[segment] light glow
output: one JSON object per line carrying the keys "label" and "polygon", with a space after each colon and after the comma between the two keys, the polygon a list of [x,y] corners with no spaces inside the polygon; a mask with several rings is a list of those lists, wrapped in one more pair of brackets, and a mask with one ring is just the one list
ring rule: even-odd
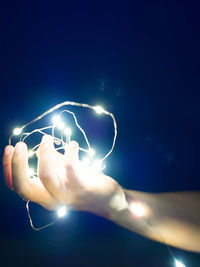
{"label": "light glow", "polygon": [[102,162],[102,160],[98,160],[94,161],[94,163],[92,165],[93,169],[96,171],[101,171],[105,168],[105,164],[103,167]]}
{"label": "light glow", "polygon": [[92,147],[89,151],[90,156],[93,157],[95,154],[96,153],[94,149]]}
{"label": "light glow", "polygon": [[28,151],[28,156],[29,158],[33,156],[34,154],[35,153],[31,150]]}
{"label": "light glow", "polygon": [[13,134],[16,135],[16,136],[21,134],[22,130],[21,128],[16,128],[13,130]]}
{"label": "light glow", "polygon": [[61,121],[61,119],[59,115],[54,115],[52,119],[53,124],[56,125]]}
{"label": "light glow", "polygon": [[[12,145],[12,139],[14,135],[19,135],[19,141],[24,142],[29,136],[29,140],[34,142],[30,144],[34,147],[31,150],[29,147],[28,156],[29,158],[37,156],[37,150],[40,146],[40,144],[35,143],[35,140],[30,138],[34,133],[39,133],[42,135],[50,135],[55,145],[56,151],[65,150],[67,146],[70,142],[71,133],[71,129],[67,127],[69,125],[64,121],[63,115],[61,119],[61,114],[66,113],[71,115],[77,128],[83,136],[87,147],[83,146],[79,146],[79,151],[86,153],[86,157],[82,161],[83,170],[80,174],[84,176],[83,181],[90,189],[94,186],[98,186],[102,187],[105,186],[101,174],[96,172],[102,171],[103,169],[102,165],[104,161],[112,152],[115,146],[117,134],[117,124],[114,115],[106,110],[99,106],[93,106],[88,104],[69,101],[65,101],[49,109],[34,119],[28,122],[24,125],[19,128],[14,129],[12,134],[9,139],[9,145]],[[65,106],[73,106],[87,108],[100,114],[104,113],[112,119],[114,131],[112,145],[108,151],[101,160],[94,161],[93,156],[95,152],[93,148],[92,150],[86,133],[80,125],[74,112],[69,110],[65,109],[56,114],[51,118],[52,124],[38,128],[33,128],[28,131],[27,132],[26,127],[31,125],[36,122],[42,119],[46,116],[51,114],[57,110]],[[27,176],[32,179],[33,178],[37,178],[36,165],[32,166],[36,168],[29,168]],[[40,230],[47,226],[37,228],[33,225],[28,206],[28,201],[27,204],[27,211],[29,218],[31,227],[35,230]],[[58,217],[63,217],[66,212],[66,207],[58,209]],[[91,170],[93,174],[88,176],[88,171],[84,174],[83,172],[87,166],[87,165],[93,167],[93,170]],[[58,166],[60,176],[65,178],[66,174],[62,167]],[[56,127],[60,132],[55,130]],[[52,225],[51,223],[46,226]],[[33,162],[36,164],[36,161]]]}
{"label": "light glow", "polygon": [[70,128],[68,127],[66,128],[65,128],[63,132],[64,132],[64,134],[69,136],[70,134],[71,136],[72,132]]}
{"label": "light glow", "polygon": [[55,126],[61,130],[65,128],[65,126],[64,122],[61,121]]}
{"label": "light glow", "polygon": [[62,206],[64,207],[59,208],[57,212],[57,216],[60,218],[65,216],[67,212],[66,207],[67,206]]}
{"label": "light glow", "polygon": [[129,206],[129,208],[134,215],[138,217],[143,217],[145,214],[145,209],[143,205],[141,204],[143,203],[133,201]]}
{"label": "light glow", "polygon": [[82,160],[83,163],[87,165],[88,165],[92,162],[91,161],[89,157],[84,157]]}
{"label": "light glow", "polygon": [[95,106],[94,109],[95,110],[97,114],[101,114],[105,112],[105,110],[100,106]]}
{"label": "light glow", "polygon": [[[12,145],[12,139],[13,135],[20,135],[20,141],[24,142],[26,138],[32,134],[32,133],[49,134],[49,132],[44,132],[48,129],[52,129],[52,136],[56,145],[59,146],[56,150],[65,149],[66,144],[70,142],[71,129],[66,127],[60,116],[63,112],[67,112],[73,116],[76,126],[84,136],[84,139],[87,145],[87,148],[78,147],[80,148],[78,149],[90,155],[90,158],[88,157],[83,158],[82,162],[93,167],[93,171],[88,176],[88,168],[82,164],[80,164],[80,169],[78,170],[83,183],[89,188],[94,189],[94,187],[98,188],[103,188],[105,193],[105,191],[110,188],[106,186],[104,181],[100,172],[105,168],[105,165],[102,165],[104,161],[112,152],[115,146],[117,134],[117,124],[114,115],[106,110],[100,106],[93,106],[86,104],[68,101],[65,101],[51,108],[43,113],[39,116],[19,128],[15,128],[12,134],[9,139],[9,144]],[[72,106],[88,108],[94,111],[98,114],[104,114],[109,116],[112,120],[114,129],[114,135],[112,144],[111,148],[104,157],[100,160],[93,161],[92,157],[95,153],[94,149],[90,149],[90,144],[86,134],[82,127],[80,126],[74,113],[68,110],[63,110],[57,115],[52,118],[53,125],[51,125],[39,129],[35,129],[30,132],[26,132],[22,134],[22,130],[34,123],[38,121],[47,115],[62,107],[67,105]],[[110,207],[119,211],[125,209],[129,209],[135,216],[140,217],[145,217],[142,219],[146,222],[145,218],[150,209],[147,206],[135,201],[129,204],[128,203],[124,195],[117,194],[111,198],[110,203]],[[40,230],[53,224],[57,219],[51,223],[45,226],[38,228],[34,227],[29,211],[28,205],[29,201],[28,200],[26,205],[31,227],[35,230]],[[68,212],[67,206],[61,206],[57,211],[57,217],[60,218],[65,216]],[[32,167],[28,169],[28,174],[30,178],[37,178],[37,175]],[[37,144],[33,149],[28,152],[28,157],[35,156],[37,152],[33,151],[41,145]],[[174,255],[173,258],[176,267],[186,267],[181,261],[175,259]],[[63,166],[59,172],[59,173],[65,182],[66,174],[66,170]],[[59,137],[56,137],[55,135],[57,131],[54,131],[55,126],[62,131]],[[63,138],[62,132],[67,136],[65,141]],[[96,171],[99,171],[98,175]],[[172,256],[174,254],[171,252]]]}
{"label": "light glow", "polygon": [[175,266],[178,267],[185,267],[187,266],[180,261],[176,259],[175,262]]}
{"label": "light glow", "polygon": [[29,168],[28,171],[28,176],[31,177],[34,173],[34,169],[33,168]]}

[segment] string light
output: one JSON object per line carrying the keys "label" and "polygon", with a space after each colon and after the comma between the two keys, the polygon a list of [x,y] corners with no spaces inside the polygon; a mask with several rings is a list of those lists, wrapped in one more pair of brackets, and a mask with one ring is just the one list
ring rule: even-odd
{"label": "string light", "polygon": [[57,212],[57,216],[60,218],[66,216],[67,211],[66,206],[62,206],[64,207],[59,208]]}
{"label": "string light", "polygon": [[28,175],[29,177],[33,176],[34,172],[34,169],[29,167],[28,171]]}
{"label": "string light", "polygon": [[95,154],[96,153],[94,149],[92,148],[90,148],[89,153],[92,158]]}
{"label": "string light", "polygon": [[57,123],[56,127],[61,130],[65,128],[65,126],[64,122],[60,121],[61,122]]}
{"label": "string light", "polygon": [[83,163],[87,165],[88,165],[92,162],[91,161],[89,157],[84,157],[82,160]]}
{"label": "string light", "polygon": [[32,150],[29,150],[28,152],[28,156],[29,158],[33,157],[34,153]]}
{"label": "string light", "polygon": [[[65,150],[66,144],[70,142],[70,140],[72,133],[71,128],[67,127],[61,117],[62,113],[67,113],[73,116],[74,121],[76,126],[80,131],[82,133],[88,148],[87,149],[80,147],[78,149],[90,155],[91,158],[86,157],[82,160],[84,164],[91,165],[95,171],[100,171],[106,166],[102,167],[102,163],[112,152],[114,148],[116,140],[117,134],[117,126],[115,118],[113,114],[105,110],[99,106],[91,106],[91,105],[74,102],[69,101],[65,101],[51,108],[36,118],[24,125],[18,128],[15,128],[13,132],[9,139],[9,144],[11,145],[13,136],[16,135],[20,136],[20,141],[25,142],[26,139],[35,133],[39,133],[43,135],[47,134],[46,130],[51,130],[51,134],[53,138],[54,143],[58,146],[55,150]],[[95,154],[95,150],[91,147],[89,141],[85,132],[81,126],[80,126],[74,113],[68,110],[63,110],[57,114],[52,117],[52,121],[53,125],[47,126],[39,129],[35,129],[30,132],[21,132],[26,128],[32,124],[40,120],[44,117],[58,109],[64,106],[75,106],[79,107],[88,108],[97,112],[98,115],[103,113],[111,117],[113,122],[114,130],[114,135],[111,149],[108,152],[103,159],[94,161],[92,158]],[[36,156],[36,152],[40,144],[36,144],[32,149],[28,151],[28,157],[31,158]],[[28,201],[26,206],[31,226],[34,230],[39,230],[45,228],[46,226],[38,228],[34,226],[31,218],[28,205],[30,201]],[[28,175],[31,179],[38,178],[36,173],[35,173],[33,168],[28,168]],[[63,207],[58,210],[57,215],[58,213],[58,218],[64,215],[64,210],[66,214],[66,207]],[[60,131],[60,136],[55,136],[55,127]],[[63,134],[67,136],[66,140],[63,140]],[[89,182],[87,183],[91,182],[91,178],[90,180],[85,179]],[[53,222],[47,225],[48,226],[53,224]],[[94,183],[98,181],[93,180]],[[59,133],[56,131],[57,135]],[[97,182],[100,184],[100,181]]]}
{"label": "string light", "polygon": [[130,203],[129,208],[132,213],[137,217],[143,217],[145,214],[145,209],[142,203],[133,201],[134,202]]}
{"label": "string light", "polygon": [[175,260],[175,266],[178,267],[185,267],[187,266],[180,261],[176,259]]}
{"label": "string light", "polygon": [[100,106],[95,106],[94,109],[98,115],[99,114],[105,113],[105,110]]}
{"label": "string light", "polygon": [[102,160],[98,160],[94,161],[94,163],[92,164],[92,168],[98,172],[99,171],[103,171],[101,170],[105,169],[105,164],[103,167],[102,162]]}
{"label": "string light", "polygon": [[[103,170],[105,168],[105,164],[103,165],[104,160],[111,154],[114,148],[116,140],[117,134],[117,124],[115,118],[113,114],[107,111],[101,106],[91,106],[91,105],[68,101],[65,101],[51,108],[36,118],[24,125],[19,128],[14,128],[13,133],[9,139],[9,144],[11,145],[13,136],[20,136],[21,134],[20,141],[23,141],[30,136],[35,133],[46,134],[45,130],[52,130],[51,134],[55,143],[55,144],[59,146],[55,150],[64,150],[67,144],[70,140],[72,133],[71,128],[67,127],[61,119],[60,115],[65,112],[73,116],[74,121],[77,127],[83,135],[84,138],[87,145],[88,149],[80,147],[78,149],[88,154],[89,153],[90,157],[84,157],[82,160],[83,164],[91,165],[94,170],[98,172]],[[110,116],[113,122],[114,130],[114,135],[111,149],[107,153],[103,158],[95,161],[92,158],[96,153],[94,149],[90,145],[89,141],[85,132],[81,126],[80,126],[74,113],[68,110],[63,110],[58,114],[53,116],[52,121],[53,125],[45,127],[39,129],[35,129],[30,132],[22,133],[25,128],[38,121],[63,106],[74,106],[92,109],[98,114],[104,114]],[[146,220],[146,210],[143,204],[139,202],[134,201],[129,204],[126,200],[114,195],[110,202],[110,206],[118,210],[124,209],[128,208],[132,214],[139,218],[143,218],[146,223],[151,227],[153,231],[157,233],[161,238],[163,242],[167,247],[173,258],[176,267],[186,267],[183,263],[175,258],[173,253],[164,240],[158,231],[154,229],[150,222]],[[99,176],[95,177],[89,177],[85,173],[85,181],[88,186],[97,185],[102,186],[102,181]],[[38,228],[33,225],[32,219],[30,215],[29,206],[29,201],[27,201],[26,207],[31,227],[35,230],[40,230],[52,225],[57,221],[55,220],[47,225]],[[57,210],[57,217],[58,219],[67,215],[67,211],[66,205]],[[29,150],[28,154],[29,158],[36,155],[36,150],[39,146],[39,143],[31,150]],[[33,179],[38,178],[35,173],[33,168],[29,168],[28,172],[28,176]],[[60,137],[55,136],[55,127],[60,131]],[[66,143],[63,139],[63,134],[67,135]]]}
{"label": "string light", "polygon": [[16,136],[21,134],[22,133],[22,129],[20,128],[16,128],[13,130],[13,134],[16,135]]}
{"label": "string light", "polygon": [[72,133],[71,129],[68,127],[64,129],[64,134],[67,135],[71,135]]}
{"label": "string light", "polygon": [[53,124],[55,125],[59,123],[61,121],[60,116],[56,115],[54,115],[52,119]]}

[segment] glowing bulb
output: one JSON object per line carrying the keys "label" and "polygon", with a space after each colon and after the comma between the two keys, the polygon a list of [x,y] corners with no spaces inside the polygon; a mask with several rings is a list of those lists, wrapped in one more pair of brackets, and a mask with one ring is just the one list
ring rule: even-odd
{"label": "glowing bulb", "polygon": [[181,261],[177,260],[175,260],[175,266],[178,267],[186,267]]}
{"label": "glowing bulb", "polygon": [[52,121],[55,126],[61,130],[65,127],[65,125],[62,121],[59,115],[55,115],[54,117],[53,115]]}
{"label": "glowing bulb", "polygon": [[54,117],[53,115],[52,121],[54,125],[58,124],[61,120],[59,115],[55,115]]}
{"label": "glowing bulb", "polygon": [[83,163],[87,165],[91,164],[89,163],[91,162],[89,157],[84,157],[82,160]]}
{"label": "glowing bulb", "polygon": [[91,148],[89,151],[90,156],[94,156],[95,154],[95,150]]}
{"label": "glowing bulb", "polygon": [[72,132],[70,128],[66,128],[65,127],[64,132],[66,135],[71,135],[72,133]]}
{"label": "glowing bulb", "polygon": [[16,135],[20,135],[22,131],[22,129],[20,128],[16,128],[13,130],[13,134]]}
{"label": "glowing bulb", "polygon": [[28,156],[29,158],[33,156],[34,154],[34,153],[31,149],[28,153]]}
{"label": "glowing bulb", "polygon": [[65,125],[61,120],[57,125],[57,126],[60,130],[64,129]]}
{"label": "glowing bulb", "polygon": [[29,167],[28,172],[29,177],[33,175],[34,173],[34,171],[31,167],[30,169]]}
{"label": "glowing bulb", "polygon": [[106,166],[102,166],[102,161],[101,160],[98,160],[94,161],[94,162],[92,166],[96,171],[100,171],[104,169],[105,167]]}
{"label": "glowing bulb", "polygon": [[143,217],[145,213],[145,211],[144,206],[140,203],[132,202],[129,207],[129,208],[134,215],[138,217]]}
{"label": "glowing bulb", "polygon": [[95,106],[94,109],[96,112],[96,113],[101,114],[105,112],[105,110],[100,106]]}
{"label": "glowing bulb", "polygon": [[67,209],[66,211],[66,206],[62,206],[64,207],[59,208],[57,212],[57,216],[60,217],[64,217],[66,215]]}

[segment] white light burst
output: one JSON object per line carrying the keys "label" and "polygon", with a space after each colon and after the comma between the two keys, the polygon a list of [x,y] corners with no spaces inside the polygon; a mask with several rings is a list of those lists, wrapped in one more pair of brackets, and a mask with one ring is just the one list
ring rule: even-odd
{"label": "white light burst", "polygon": [[60,218],[66,216],[67,212],[66,206],[62,206],[64,207],[59,208],[57,212],[57,216]]}

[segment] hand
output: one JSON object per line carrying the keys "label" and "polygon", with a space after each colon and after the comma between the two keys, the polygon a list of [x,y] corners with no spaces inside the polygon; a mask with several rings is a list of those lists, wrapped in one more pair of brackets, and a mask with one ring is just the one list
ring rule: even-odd
{"label": "hand", "polygon": [[15,147],[7,146],[5,149],[3,160],[3,166],[4,174],[7,186],[17,192],[23,198],[39,204],[48,209],[55,209],[61,205],[67,205],[72,209],[92,212],[101,214],[110,212],[110,208],[109,204],[113,196],[117,194],[118,195],[123,196],[123,191],[116,181],[100,172],[95,171],[91,166],[87,166],[78,159],[78,144],[74,141],[70,142],[66,147],[64,155],[55,151],[52,136],[44,136],[37,152],[38,160],[38,178],[30,178],[28,174],[28,154],[26,144],[21,142],[17,143]]}

